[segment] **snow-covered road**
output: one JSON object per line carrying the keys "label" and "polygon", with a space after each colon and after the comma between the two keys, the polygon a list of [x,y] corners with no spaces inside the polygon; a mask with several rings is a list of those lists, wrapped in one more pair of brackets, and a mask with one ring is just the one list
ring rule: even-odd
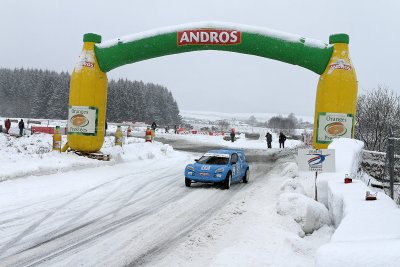
{"label": "snow-covered road", "polygon": [[[173,137],[163,141],[172,145],[160,143],[145,143],[143,139],[127,138],[123,148],[114,146],[112,137],[107,136],[102,152],[111,154],[112,158],[108,163],[77,156],[73,153],[38,152],[38,147],[50,147],[51,135],[39,134],[20,138],[0,135],[0,151],[3,156],[0,163],[0,266],[200,266],[309,266],[313,264],[316,250],[330,239],[332,229],[329,225],[316,227],[314,233],[308,237],[294,217],[305,215],[294,211],[306,202],[289,203],[284,199],[280,202],[281,195],[287,191],[282,189],[282,184],[287,181],[303,183],[307,191],[313,188],[309,183],[312,179],[298,177],[295,155],[296,147],[267,150],[263,141],[229,143],[214,139],[196,143],[195,140],[179,140]],[[226,145],[243,147],[250,163],[251,176],[248,184],[238,183],[226,191],[214,185],[196,184],[189,188],[184,185],[184,166],[209,148]]]}
{"label": "snow-covered road", "polygon": [[178,243],[194,229],[212,217],[213,213],[225,205],[239,192],[243,193],[256,185],[256,181],[265,178],[267,169],[252,174],[252,182],[247,185],[238,183],[229,190],[222,190],[212,185],[195,185],[190,188],[185,188],[182,175],[185,164],[193,158],[188,154],[185,160],[182,156],[164,159],[160,161],[133,162],[54,174],[4,182],[0,188],[1,203],[0,214],[0,227],[2,234],[0,238],[0,260],[4,266],[66,265],[71,266],[101,264],[107,266],[135,265],[149,261],[153,256],[171,248]]}

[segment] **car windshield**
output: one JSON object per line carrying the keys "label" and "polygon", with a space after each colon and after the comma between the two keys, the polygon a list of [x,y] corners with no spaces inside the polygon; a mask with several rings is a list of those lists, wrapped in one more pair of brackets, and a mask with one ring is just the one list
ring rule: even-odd
{"label": "car windshield", "polygon": [[203,155],[198,161],[198,163],[204,164],[219,165],[224,165],[228,164],[229,158],[225,157],[213,156],[209,156]]}

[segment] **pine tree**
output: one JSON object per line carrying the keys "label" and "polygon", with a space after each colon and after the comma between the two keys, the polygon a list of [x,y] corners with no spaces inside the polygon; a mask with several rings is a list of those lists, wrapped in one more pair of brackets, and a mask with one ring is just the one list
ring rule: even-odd
{"label": "pine tree", "polygon": [[[35,118],[66,119],[68,114],[68,103],[70,76],[68,73],[55,73],[57,72],[38,69],[11,69],[0,68],[0,98],[4,100],[0,105],[0,116],[9,117]],[[149,124],[155,121],[160,125],[172,125],[179,124],[181,120],[178,106],[170,91],[165,87],[151,83],[146,84],[141,81],[132,81],[120,79],[118,81],[110,80],[108,87],[108,100],[106,116],[107,121],[121,122],[122,121],[142,121]]]}

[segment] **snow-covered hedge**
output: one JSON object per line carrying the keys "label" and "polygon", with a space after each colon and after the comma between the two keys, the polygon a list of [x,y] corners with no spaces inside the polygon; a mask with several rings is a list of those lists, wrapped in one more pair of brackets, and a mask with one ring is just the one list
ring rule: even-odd
{"label": "snow-covered hedge", "polygon": [[372,191],[361,181],[353,179],[353,183],[345,185],[343,181],[346,173],[354,176],[360,163],[362,156],[363,142],[351,139],[335,139],[329,147],[336,150],[336,173],[324,173],[319,176],[318,186],[320,201],[327,206],[337,228],[331,239],[330,243],[324,245],[317,251],[316,260],[316,266],[342,267],[361,266],[400,266],[400,254],[398,249],[400,245],[400,211],[392,199],[382,193],[378,194],[376,201],[365,201],[366,191]]}

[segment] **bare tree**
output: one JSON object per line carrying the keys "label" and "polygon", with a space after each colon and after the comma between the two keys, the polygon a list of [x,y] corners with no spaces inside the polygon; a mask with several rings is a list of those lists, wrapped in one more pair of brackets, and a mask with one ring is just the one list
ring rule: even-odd
{"label": "bare tree", "polygon": [[400,105],[399,97],[386,87],[382,86],[378,86],[377,90],[370,91],[365,94],[358,97],[357,104],[357,109],[355,133],[355,138],[364,141],[366,150],[383,151],[386,149],[387,139],[389,137],[391,130],[395,130],[399,129],[399,118],[400,112],[399,103]]}
{"label": "bare tree", "polygon": [[292,125],[294,129],[295,128],[298,126],[299,121],[295,115],[294,113],[290,113],[287,118],[291,123],[291,127]]}
{"label": "bare tree", "polygon": [[293,113],[291,113],[287,118],[280,116],[282,115],[272,117],[268,122],[269,127],[273,129],[276,132],[284,132],[288,134],[292,134],[293,133],[297,123],[297,119]]}
{"label": "bare tree", "polygon": [[251,126],[255,126],[257,124],[257,120],[254,115],[251,115],[247,121],[247,123]]}
{"label": "bare tree", "polygon": [[217,125],[218,125],[221,131],[225,131],[229,129],[230,125],[228,121],[226,120],[219,120],[218,122],[217,120]]}

